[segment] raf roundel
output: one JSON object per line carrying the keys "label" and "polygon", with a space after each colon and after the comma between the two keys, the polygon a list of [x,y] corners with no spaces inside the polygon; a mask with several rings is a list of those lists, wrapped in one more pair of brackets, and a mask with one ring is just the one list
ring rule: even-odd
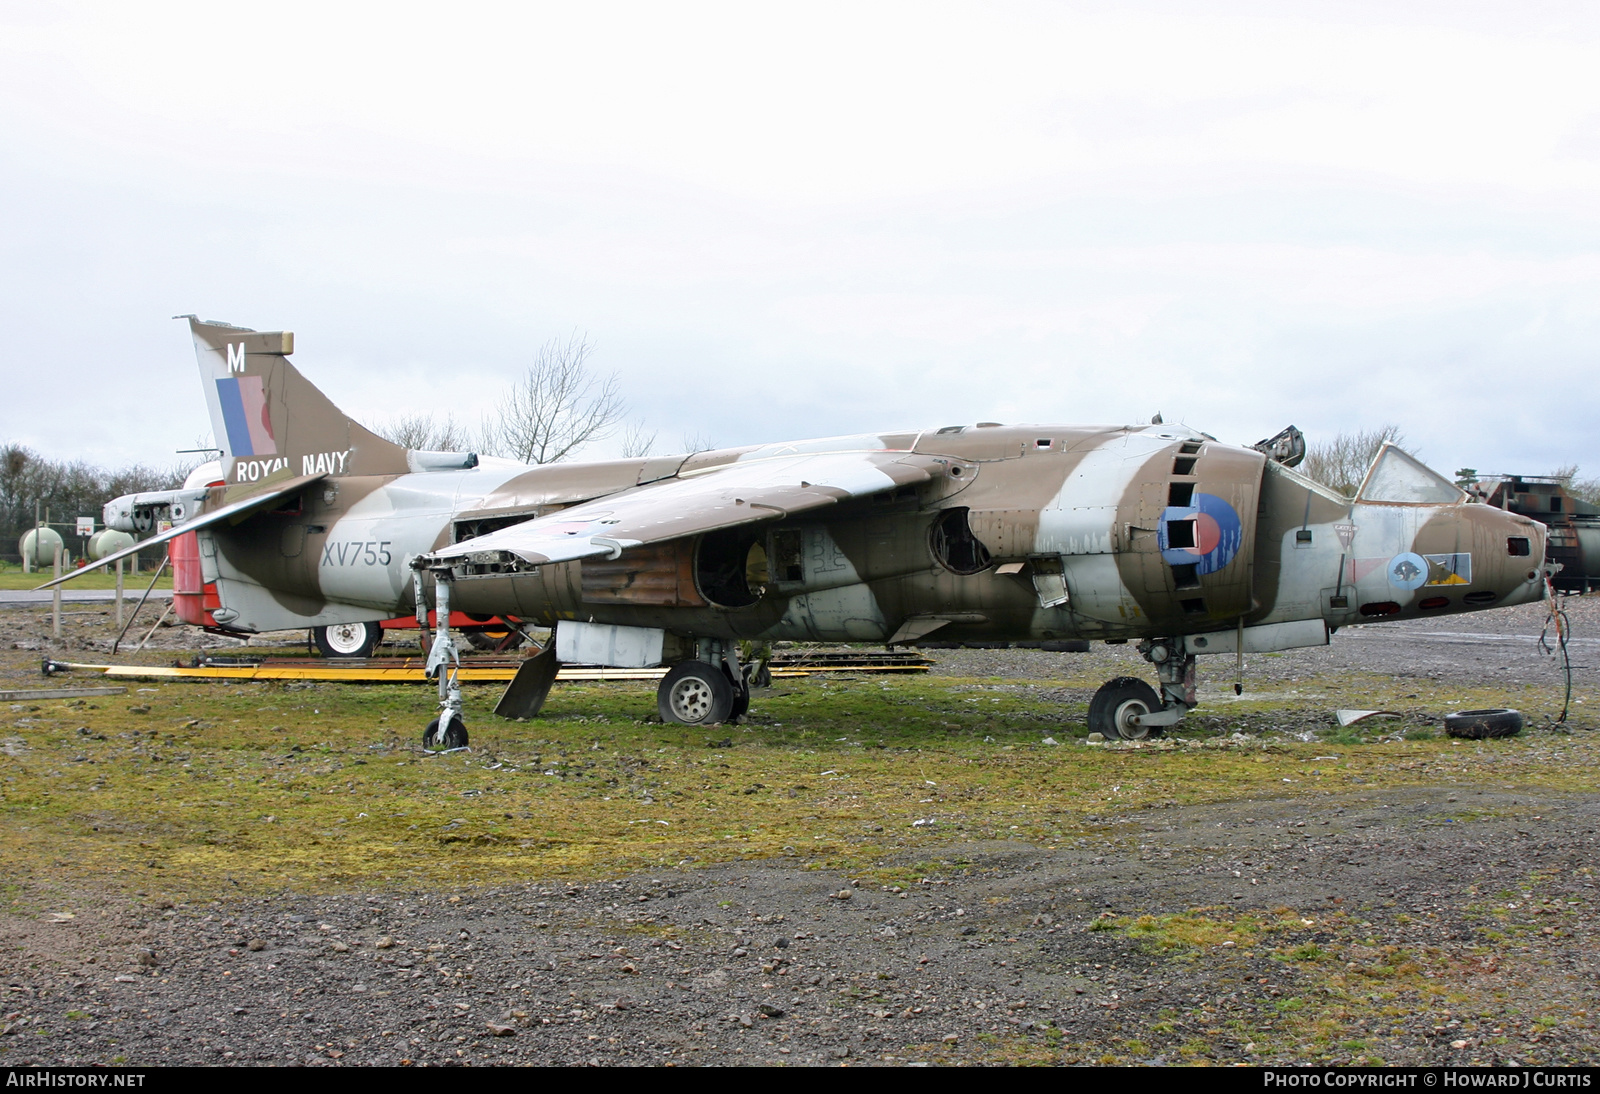
{"label": "raf roundel", "polygon": [[1158,541],[1163,559],[1171,565],[1197,565],[1197,574],[1204,575],[1222,570],[1236,555],[1242,542],[1242,526],[1239,516],[1228,502],[1215,495],[1196,493],[1193,506],[1165,508],[1159,523]]}

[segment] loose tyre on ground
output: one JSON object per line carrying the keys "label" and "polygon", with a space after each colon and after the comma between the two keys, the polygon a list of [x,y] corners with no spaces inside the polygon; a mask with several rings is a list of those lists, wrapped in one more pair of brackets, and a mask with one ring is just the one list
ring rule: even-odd
{"label": "loose tyre on ground", "polygon": [[719,667],[703,661],[686,661],[672,668],[660,684],[658,691],[658,710],[663,721],[694,725],[713,724],[727,721],[731,716],[735,698],[734,687]]}
{"label": "loose tyre on ground", "polygon": [[1136,740],[1159,734],[1159,729],[1132,723],[1132,718],[1162,710],[1161,702],[1155,690],[1143,680],[1133,677],[1117,677],[1103,685],[1092,698],[1089,711],[1088,724],[1090,732],[1098,732],[1108,739],[1125,739]]}
{"label": "loose tyre on ground", "polygon": [[348,623],[312,628],[312,642],[325,658],[367,658],[378,645],[382,637],[382,627],[378,621]]}
{"label": "loose tyre on ground", "polygon": [[1447,715],[1445,719],[1445,728],[1448,736],[1469,739],[1482,739],[1515,736],[1524,728],[1524,719],[1520,712],[1510,709],[1499,708],[1458,712]]}

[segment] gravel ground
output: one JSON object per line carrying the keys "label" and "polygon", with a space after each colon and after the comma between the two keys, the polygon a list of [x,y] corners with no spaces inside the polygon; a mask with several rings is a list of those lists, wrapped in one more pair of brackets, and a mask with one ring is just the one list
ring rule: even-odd
{"label": "gravel ground", "polygon": [[[1321,989],[1324,977],[1246,945],[1213,948],[1199,960],[1160,960],[1124,932],[1091,929],[1106,913],[1163,915],[1198,908],[1293,908],[1304,919],[1280,941],[1321,946],[1354,962],[1379,960],[1387,945],[1422,954],[1437,986],[1510,993],[1512,1004],[1459,1008],[1420,992],[1346,1022],[1341,1036],[1391,1064],[1594,1062],[1599,1041],[1592,1018],[1598,997],[1592,864],[1600,796],[1551,803],[1490,789],[1465,791],[1473,808],[1501,814],[1459,830],[1443,790],[1403,791],[1321,803],[1257,802],[1248,807],[1168,809],[1121,818],[1103,843],[1053,852],[1003,843],[954,848],[943,857],[963,865],[894,891],[778,861],[661,873],[590,885],[531,885],[489,891],[262,900],[138,912],[87,907],[69,924],[25,921],[6,924],[7,1063],[575,1064],[925,1062],[1027,1058],[1034,1051],[1131,1058],[1111,1035],[1139,1039],[1136,1062],[1181,1062],[1180,1046],[1200,1040],[1210,1061],[1311,1062],[1246,1039],[1270,1037],[1282,1002]],[[1483,956],[1491,931],[1506,927],[1484,909],[1487,893],[1505,891],[1525,934]],[[1555,1026],[1533,1020],[1528,998],[1567,1015]],[[1529,893],[1529,864],[1553,880]]]}
{"label": "gravel ground", "polygon": [[[1467,684],[1549,683],[1558,679],[1556,662],[1537,648],[1548,614],[1548,605],[1540,603],[1493,611],[1415,621],[1377,623],[1345,628],[1333,635],[1328,647],[1293,650],[1271,656],[1247,654],[1244,681],[1246,693],[1327,673],[1379,673],[1392,677],[1452,680]],[[1132,645],[1112,646],[1096,643],[1088,653],[1063,654],[1024,650],[936,650],[933,674],[947,676],[1002,676],[1023,679],[1052,679],[1086,673],[1095,679],[1123,674],[1154,676]],[[1575,681],[1592,690],[1600,685],[1600,595],[1563,599],[1574,637],[1570,645]],[[1202,703],[1231,695],[1236,661],[1230,654],[1199,658]]]}
{"label": "gravel ground", "polygon": [[[15,1064],[867,1064],[1054,1061],[1190,1062],[1593,1063],[1600,1058],[1594,869],[1600,795],[1517,789],[1496,779],[1118,814],[1071,847],[989,843],[943,849],[935,862],[906,860],[902,890],[781,859],[665,871],[584,885],[534,884],[486,890],[282,897],[166,907],[79,892],[69,918],[0,916],[0,1063]],[[1410,624],[1382,624],[1340,633],[1329,648],[1249,660],[1246,697],[1329,671],[1550,684],[1553,668],[1532,646],[1545,612],[1531,608]],[[1091,654],[939,650],[939,675],[1013,677],[1018,687],[1092,667],[1114,676],[1138,663],[1128,647],[1096,647]],[[1576,694],[1593,694],[1600,598],[1572,601]],[[1227,935],[1160,950],[1134,927],[1196,912]],[[1561,765],[1570,738],[1541,734],[1525,744],[1538,761]],[[1232,658],[1205,675],[1207,696],[1231,695]],[[7,613],[14,642],[36,641],[37,613]],[[1307,1007],[1335,1017],[1333,1040],[1298,1022]],[[1270,944],[1238,924],[1273,921]],[[19,880],[20,904],[46,889]]]}

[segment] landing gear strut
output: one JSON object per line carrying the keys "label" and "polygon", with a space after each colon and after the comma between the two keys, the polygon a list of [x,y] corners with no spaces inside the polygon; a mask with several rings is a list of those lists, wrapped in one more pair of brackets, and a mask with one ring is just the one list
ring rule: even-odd
{"label": "landing gear strut", "polygon": [[1188,653],[1181,638],[1145,640],[1138,647],[1145,659],[1156,666],[1161,687],[1159,693],[1137,677],[1118,677],[1101,686],[1090,701],[1089,729],[1109,739],[1139,740],[1154,735],[1159,736],[1167,726],[1177,724],[1196,704],[1196,656]]}
{"label": "landing gear strut", "polygon": [[[460,659],[449,625],[449,606],[451,579],[448,568],[435,571],[435,602],[437,629],[425,666],[425,675],[438,681],[439,712],[423,732],[423,748],[429,751],[444,751],[467,747],[469,738],[462,713],[462,700],[458,678]],[[425,629],[427,620],[427,609],[423,594],[421,569],[414,572],[414,590],[419,622]]]}

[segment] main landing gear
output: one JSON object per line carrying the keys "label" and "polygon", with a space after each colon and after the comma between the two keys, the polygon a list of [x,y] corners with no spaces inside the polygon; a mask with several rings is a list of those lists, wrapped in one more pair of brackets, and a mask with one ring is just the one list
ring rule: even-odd
{"label": "main landing gear", "polygon": [[337,624],[312,628],[311,633],[312,645],[327,659],[357,659],[369,657],[382,640],[382,627],[378,621]]}
{"label": "main landing gear", "polygon": [[1156,666],[1161,688],[1159,693],[1140,678],[1123,676],[1112,679],[1096,691],[1089,708],[1088,729],[1109,739],[1140,740],[1161,734],[1167,726],[1177,724],[1196,704],[1196,656],[1186,651],[1182,638],[1145,640],[1137,647],[1145,659]]}
{"label": "main landing gear", "polygon": [[658,712],[664,722],[694,725],[707,725],[735,721],[747,713],[750,700],[750,681],[755,665],[740,665],[735,646],[716,640],[700,640],[699,658],[681,662],[671,669],[658,687]]}

